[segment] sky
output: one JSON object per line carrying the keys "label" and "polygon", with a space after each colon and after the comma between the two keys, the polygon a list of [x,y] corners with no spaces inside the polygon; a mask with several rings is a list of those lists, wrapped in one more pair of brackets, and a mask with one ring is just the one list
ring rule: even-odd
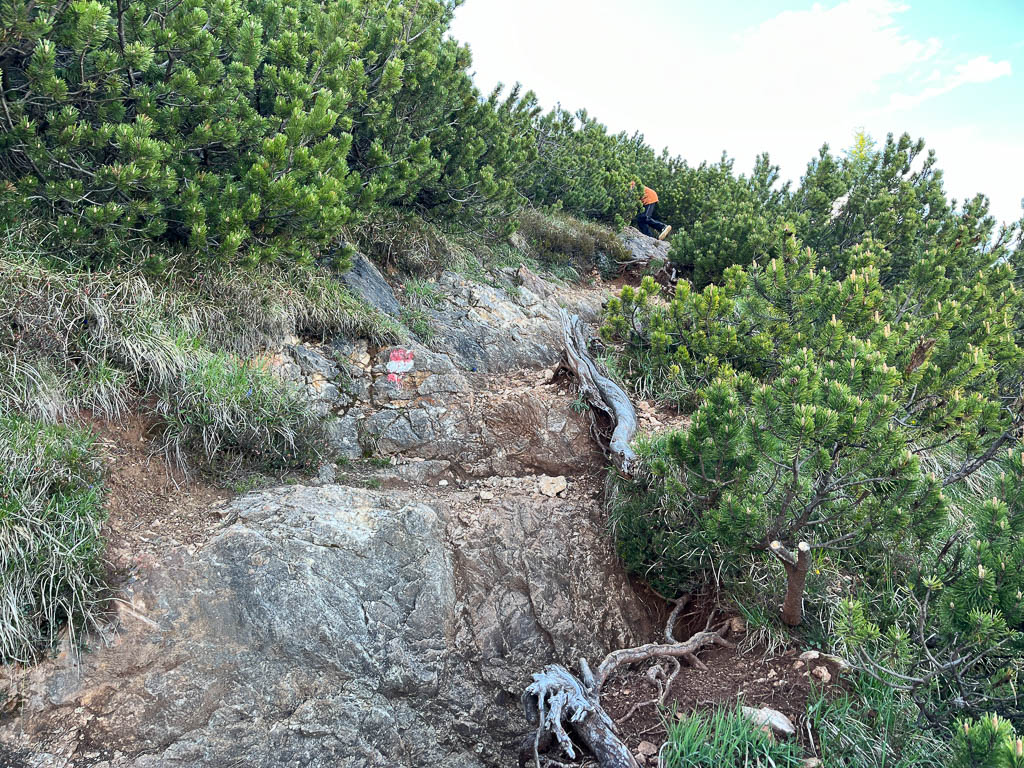
{"label": "sky", "polygon": [[736,171],[750,171],[757,154],[767,150],[785,177],[797,181],[824,142],[837,153],[851,145],[856,130],[864,129],[881,144],[887,133],[909,133],[935,150],[948,195],[961,201],[981,191],[990,198],[992,213],[1001,221],[1019,220],[1024,189],[1024,0],[940,0],[809,2],[769,0],[467,0],[457,11],[451,35],[472,47],[474,79],[482,91],[517,82],[534,91],[546,109],[559,104],[572,112],[583,107],[612,131],[640,131],[655,149],[665,148],[693,164],[720,159],[723,150],[736,160]]}

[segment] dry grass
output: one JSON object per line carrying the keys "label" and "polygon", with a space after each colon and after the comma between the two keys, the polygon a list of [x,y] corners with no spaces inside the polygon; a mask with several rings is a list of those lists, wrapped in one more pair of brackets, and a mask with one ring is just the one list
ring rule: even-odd
{"label": "dry grass", "polygon": [[248,360],[290,336],[362,335],[377,341],[395,338],[401,329],[354,298],[327,269],[288,272],[264,270],[226,275],[194,274],[171,261],[158,279],[131,265],[97,272],[70,265],[43,251],[28,228],[0,234],[0,423],[0,461],[6,467],[0,484],[0,660],[30,660],[40,650],[53,646],[67,630],[73,636],[93,622],[101,604],[103,485],[89,430],[73,426],[83,412],[114,421],[136,411],[156,415],[166,457],[181,467],[239,465],[271,469],[309,464],[325,451],[324,424],[312,411],[303,393]]}

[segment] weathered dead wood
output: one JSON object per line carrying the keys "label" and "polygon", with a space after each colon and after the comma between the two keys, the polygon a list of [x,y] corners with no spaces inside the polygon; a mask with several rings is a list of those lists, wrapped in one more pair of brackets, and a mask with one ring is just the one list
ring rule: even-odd
{"label": "weathered dead wood", "polygon": [[636,412],[627,394],[613,381],[602,373],[588,352],[586,335],[579,317],[575,315],[571,316],[564,310],[560,310],[567,367],[576,375],[582,395],[590,404],[592,408],[605,414],[613,426],[611,436],[606,440],[598,426],[592,410],[594,433],[617,467],[625,474],[632,474],[637,466],[637,458],[630,445],[638,426]]}
{"label": "weathered dead wood", "polygon": [[781,612],[783,621],[789,626],[798,626],[802,620],[802,603],[805,584],[811,561],[810,548],[808,542],[799,542],[795,555],[784,547],[778,540],[770,542],[769,550],[782,562],[787,574],[787,590]]}
{"label": "weathered dead wood", "polygon": [[[537,726],[532,753],[535,768],[540,768],[539,747],[545,733],[551,734],[569,758],[576,758],[575,748],[565,728],[566,722],[597,760],[600,768],[638,768],[634,758],[615,732],[615,724],[599,704],[599,691],[583,682],[561,665],[550,665],[533,677],[533,681],[523,694],[522,701],[528,721]],[[524,766],[529,755],[520,752],[519,766]],[[587,679],[587,673],[581,669],[582,678]]]}
{"label": "weathered dead wood", "polygon": [[[686,603],[685,599],[678,601],[670,616],[665,631],[666,643],[652,643],[611,652],[604,658],[594,674],[585,659],[580,659],[580,677],[575,676],[561,665],[551,665],[533,676],[533,681],[524,691],[522,702],[528,721],[537,727],[535,734],[525,742],[519,756],[519,768],[524,768],[531,759],[537,768],[541,766],[540,751],[556,741],[570,758],[575,758],[575,749],[566,729],[566,724],[591,751],[601,768],[638,768],[634,758],[618,736],[615,724],[600,705],[602,687],[618,667],[657,658],[668,658],[675,668],[664,684],[652,677],[659,690],[659,697],[634,706],[623,719],[629,719],[639,706],[662,703],[680,667],[680,657],[698,668],[707,669],[696,655],[699,651],[714,645],[734,647],[733,643],[724,639],[727,623],[715,631],[710,630],[710,619],[705,629],[682,642],[674,642],[673,627]],[[658,668],[662,679],[665,673]]]}

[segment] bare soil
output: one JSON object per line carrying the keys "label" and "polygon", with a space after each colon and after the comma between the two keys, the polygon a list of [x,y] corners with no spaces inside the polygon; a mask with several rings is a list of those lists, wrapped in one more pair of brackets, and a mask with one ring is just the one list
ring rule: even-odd
{"label": "bare soil", "polygon": [[115,583],[130,570],[138,557],[157,553],[168,545],[181,544],[196,546],[209,537],[220,518],[216,511],[232,494],[199,478],[189,478],[168,463],[156,447],[152,424],[135,414],[118,423],[83,416],[83,420],[94,430],[105,466],[107,494],[105,505],[108,515],[103,534],[108,541],[107,556]]}
{"label": "bare soil", "polygon": [[[659,746],[667,739],[667,720],[674,716],[680,718],[692,712],[747,706],[756,708],[769,707],[785,714],[797,727],[797,738],[810,755],[814,755],[817,739],[806,719],[807,702],[813,691],[846,685],[835,663],[822,659],[806,662],[798,659],[802,649],[791,648],[779,655],[767,655],[763,648],[748,649],[715,647],[699,653],[699,657],[707,669],[683,665],[666,695],[664,709],[651,705],[642,706],[626,717],[635,704],[658,698],[659,690],[647,675],[652,664],[640,665],[621,671],[606,683],[601,698],[602,705],[619,726],[621,737],[633,753],[637,754],[640,742],[647,741]],[[743,640],[743,632],[730,632],[727,639],[738,644]],[[662,661],[664,670],[671,674],[672,666]],[[686,631],[678,630],[677,637],[687,637]]]}

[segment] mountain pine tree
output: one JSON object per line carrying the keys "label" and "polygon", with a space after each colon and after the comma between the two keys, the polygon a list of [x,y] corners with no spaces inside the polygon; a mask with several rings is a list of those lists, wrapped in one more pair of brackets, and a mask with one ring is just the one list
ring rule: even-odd
{"label": "mountain pine tree", "polygon": [[535,150],[529,124],[535,112],[531,96],[481,100],[468,74],[469,50],[445,36],[455,4],[433,0],[410,5],[368,0],[349,2],[202,0],[74,0],[4,0],[0,4],[4,131],[0,135],[0,217],[7,223],[34,216],[52,223],[61,237],[109,256],[132,244],[171,243],[213,260],[306,260],[336,238],[357,207],[366,212],[374,203],[412,205],[455,212],[508,203],[516,193],[516,180]]}

